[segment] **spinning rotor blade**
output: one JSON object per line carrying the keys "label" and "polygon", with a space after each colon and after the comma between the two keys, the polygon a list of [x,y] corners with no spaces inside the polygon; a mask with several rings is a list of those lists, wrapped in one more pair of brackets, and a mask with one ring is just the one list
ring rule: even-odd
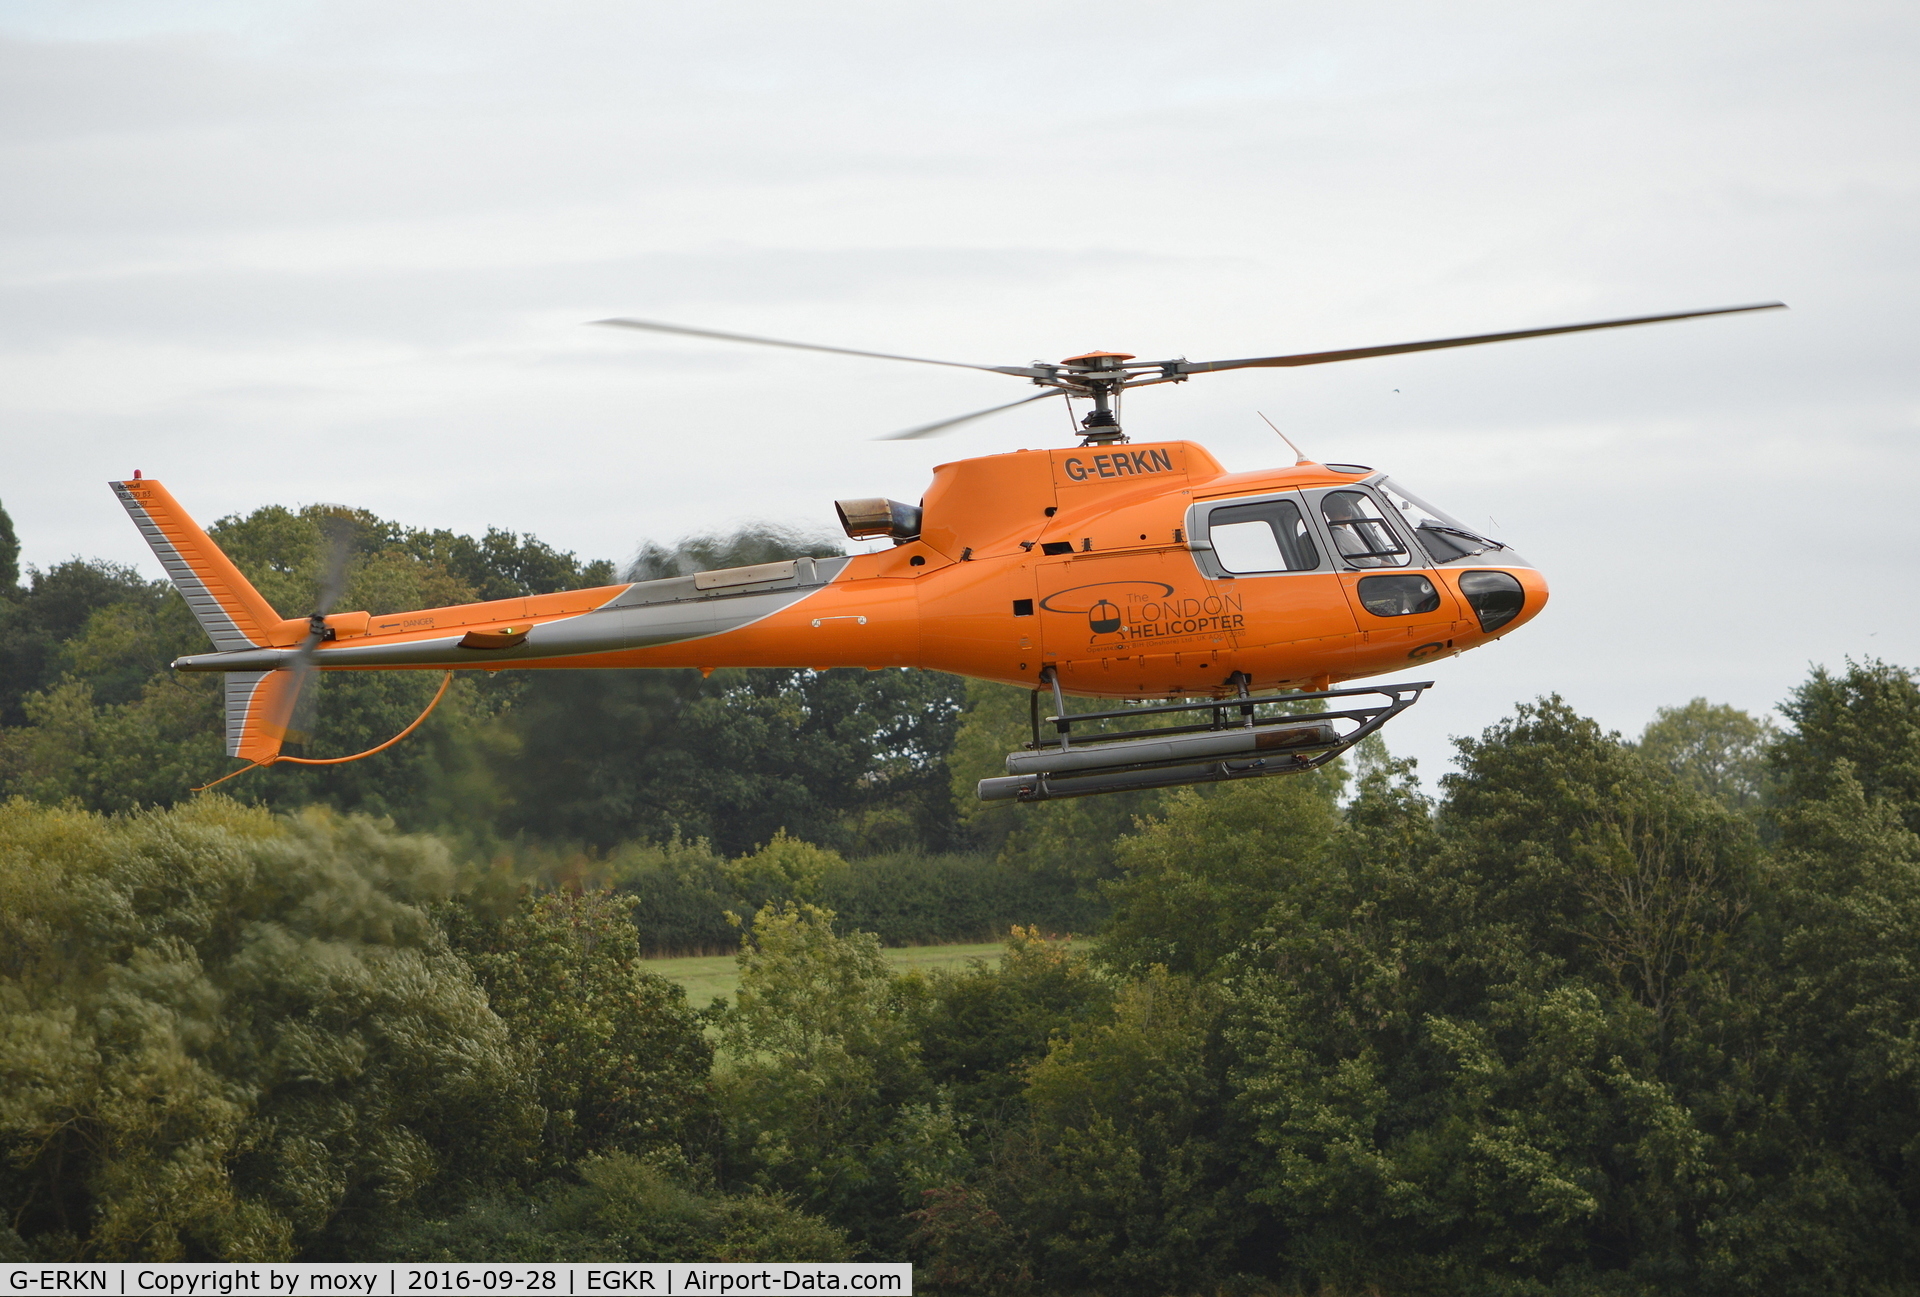
{"label": "spinning rotor blade", "polygon": [[1032,367],[997,367],[843,348],[746,335],[624,318],[611,318],[592,322],[600,325],[829,353],[966,368],[1023,377],[1046,377],[1048,372]]}
{"label": "spinning rotor blade", "polygon": [[[290,677],[284,692],[284,705],[287,715],[281,723],[288,742],[305,743],[311,735],[316,705],[316,690],[318,675],[311,649],[303,642],[301,651],[289,669]],[[309,636],[309,641],[317,643],[317,637]]]}
{"label": "spinning rotor blade", "polygon": [[1562,326],[1316,353],[1208,362],[1177,362],[1177,373],[1187,374],[1255,367],[1293,367],[1568,333],[1614,328],[1717,315],[1786,308],[1784,303],[1770,302],[1744,306],[1619,319]]}
{"label": "spinning rotor blade", "polygon": [[874,440],[908,440],[936,435],[968,422],[1012,408],[1052,397],[1065,395],[1064,391],[1056,389],[1005,404],[951,418],[880,437]]}
{"label": "spinning rotor blade", "polygon": [[326,639],[325,618],[344,592],[347,565],[351,556],[353,525],[349,519],[335,516],[323,520],[320,525],[325,542],[322,581],[316,595],[310,629],[297,648],[284,685],[273,695],[270,722],[288,742],[304,743],[311,732],[318,680],[315,658],[318,646]]}
{"label": "spinning rotor blade", "polygon": [[322,520],[320,527],[325,543],[322,581],[316,596],[314,615],[325,616],[344,592],[346,567],[350,558],[353,526],[348,518],[335,516]]}

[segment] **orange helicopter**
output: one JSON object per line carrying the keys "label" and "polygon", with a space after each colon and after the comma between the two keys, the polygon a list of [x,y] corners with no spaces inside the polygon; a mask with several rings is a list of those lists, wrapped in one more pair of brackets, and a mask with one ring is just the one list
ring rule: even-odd
{"label": "orange helicopter", "polygon": [[[1195,442],[1130,443],[1117,418],[1123,391],[1231,369],[1291,367],[1782,307],[1769,303],[1337,351],[1209,362],[1139,361],[1127,353],[1097,352],[1030,366],[975,366],[615,318],[599,323],[657,332],[976,369],[1023,378],[1048,390],[1021,400],[896,433],[892,439],[924,437],[1015,406],[1056,397],[1089,400],[1078,447],[983,456],[940,465],[918,506],[880,498],[835,502],[848,537],[890,539],[891,549],[848,557],[800,559],[566,592],[390,614],[333,611],[346,559],[339,543],[314,613],[282,619],[158,481],[140,477],[111,484],[217,650],[175,660],[175,670],[224,672],[228,754],[258,765],[320,762],[280,751],[303,737],[299,713],[317,670],[482,670],[537,668],[918,667],[1013,684],[1032,690],[1032,743],[1008,757],[1008,776],[981,781],[981,798],[1025,801],[1294,773],[1324,765],[1414,703],[1431,681],[1339,689],[1335,685],[1455,655],[1500,637],[1538,615],[1549,595],[1543,575],[1506,545],[1465,526],[1371,467],[1297,459],[1292,466],[1231,474]],[[1128,700],[1120,709],[1070,713],[1066,696]]]}

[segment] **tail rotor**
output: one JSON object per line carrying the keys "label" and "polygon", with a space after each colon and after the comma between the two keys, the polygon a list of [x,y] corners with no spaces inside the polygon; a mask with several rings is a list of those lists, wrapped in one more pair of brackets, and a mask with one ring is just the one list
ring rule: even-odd
{"label": "tail rotor", "polygon": [[352,555],[353,523],[349,518],[336,515],[323,519],[320,524],[323,539],[321,576],[309,622],[309,631],[295,650],[285,685],[273,693],[268,723],[285,742],[304,744],[311,733],[318,687],[316,657],[319,646],[334,635],[326,620],[345,590],[347,567]]}

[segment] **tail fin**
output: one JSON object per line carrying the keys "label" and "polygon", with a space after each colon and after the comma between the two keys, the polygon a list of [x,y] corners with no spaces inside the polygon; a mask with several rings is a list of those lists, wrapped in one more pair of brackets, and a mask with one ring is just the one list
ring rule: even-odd
{"label": "tail fin", "polygon": [[137,478],[111,485],[216,648],[225,651],[269,646],[290,627],[296,635],[305,623],[284,621],[158,481]]}
{"label": "tail fin", "polygon": [[282,745],[290,736],[283,719],[291,713],[294,699],[286,695],[294,688],[294,672],[283,668],[269,671],[229,672],[224,677],[226,730],[226,747],[229,755],[257,763],[269,763],[279,755]]}
{"label": "tail fin", "polygon": [[[218,651],[229,651],[297,643],[307,621],[282,619],[229,559],[157,481],[137,478],[111,485]],[[228,672],[225,676],[226,745],[229,755],[261,763],[276,757],[285,738],[284,718],[291,709],[284,695],[293,683],[290,670]]]}

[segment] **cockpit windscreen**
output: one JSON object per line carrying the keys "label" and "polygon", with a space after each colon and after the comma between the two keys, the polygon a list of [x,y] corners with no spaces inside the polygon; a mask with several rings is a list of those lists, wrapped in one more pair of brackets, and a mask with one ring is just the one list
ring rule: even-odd
{"label": "cockpit windscreen", "polygon": [[1397,511],[1437,563],[1447,563],[1474,556],[1492,550],[1506,550],[1509,546],[1466,527],[1450,516],[1407,492],[1390,479],[1382,479],[1374,485]]}

